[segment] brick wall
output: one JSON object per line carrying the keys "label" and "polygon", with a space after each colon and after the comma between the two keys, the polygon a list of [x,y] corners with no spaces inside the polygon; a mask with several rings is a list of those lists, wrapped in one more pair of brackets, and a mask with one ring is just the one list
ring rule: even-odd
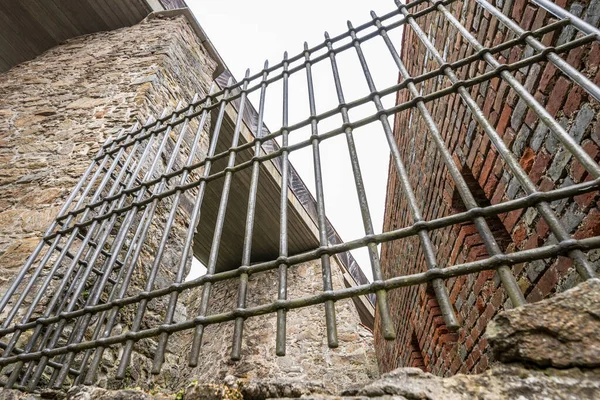
{"label": "brick wall", "polygon": [[[389,293],[391,311],[396,317],[397,341],[387,342],[382,338],[376,321],[376,346],[380,370],[387,371],[400,366],[414,366],[439,375],[481,372],[493,361],[483,334],[488,321],[499,311],[510,304],[497,276],[492,270],[448,280],[446,286],[461,326],[457,332],[448,332],[431,287],[427,285],[399,289]],[[503,80],[496,78],[467,89],[539,190],[546,191],[591,179],[579,163],[573,160],[550,131]],[[520,185],[458,95],[450,95],[426,104],[479,206],[496,204],[525,195]],[[395,135],[424,218],[433,219],[465,210],[448,171],[427,132],[426,124],[417,109],[397,113],[395,120]],[[596,162],[600,159],[600,105],[552,65],[544,61],[512,73]],[[557,257],[514,266],[512,270],[528,302],[535,302],[574,285],[579,279],[568,257]],[[485,219],[505,253],[557,242],[534,207]],[[439,266],[444,267],[480,259],[489,256],[473,223],[464,223],[430,233]],[[565,227],[576,238],[600,235],[600,216],[597,191],[552,203],[551,207]],[[484,46],[490,47],[515,37],[498,20],[482,10],[473,0],[454,2],[446,7]],[[451,62],[473,54],[472,48],[439,12],[433,12],[416,20],[442,54]],[[426,266],[418,240],[411,238],[382,245],[382,264],[386,278],[425,271]],[[390,164],[384,231],[411,225],[412,219],[394,167]],[[402,41],[401,57],[412,77],[439,68],[411,28],[406,27]],[[490,1],[527,30],[534,30],[552,21],[548,13],[525,0],[498,0]],[[599,86],[600,44],[596,42],[570,51],[562,56]],[[597,27],[600,19],[600,0],[583,3],[560,0],[556,2]],[[516,46],[495,55],[500,63],[511,63],[533,54],[531,47]],[[571,27],[545,34],[540,40],[546,45],[559,45],[574,38],[575,32]],[[454,71],[461,80],[490,70],[484,61],[478,61]],[[424,95],[449,86],[448,79],[435,77],[416,86]],[[600,269],[600,253],[597,249],[586,254],[596,270]],[[396,98],[399,104],[412,98],[407,90],[401,90]]]}

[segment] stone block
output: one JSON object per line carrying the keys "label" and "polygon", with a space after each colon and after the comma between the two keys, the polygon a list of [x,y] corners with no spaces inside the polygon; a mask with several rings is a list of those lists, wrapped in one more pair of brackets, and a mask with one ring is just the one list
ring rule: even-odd
{"label": "stone block", "polygon": [[600,366],[600,341],[597,333],[600,329],[600,279],[591,279],[574,288],[559,294],[552,298],[507,311],[497,316],[488,326],[486,335],[496,358],[503,362],[521,362],[533,364],[542,367],[571,368],[595,368]]}

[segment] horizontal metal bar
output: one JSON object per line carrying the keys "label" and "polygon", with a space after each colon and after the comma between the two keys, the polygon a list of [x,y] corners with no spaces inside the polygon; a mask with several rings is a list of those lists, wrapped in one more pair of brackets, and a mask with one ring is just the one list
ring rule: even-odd
{"label": "horizontal metal bar", "polygon": [[115,300],[108,303],[92,306],[46,318],[40,318],[33,322],[18,324],[8,328],[0,329],[0,335],[6,335],[17,330],[28,330],[39,324],[48,325],[64,319],[73,319],[89,313],[93,314],[108,310],[113,307],[121,307],[139,302],[143,299],[149,300],[175,292],[179,292],[203,285],[208,282],[212,283],[238,277],[241,273],[253,274],[277,268],[280,263],[290,266],[317,259],[323,254],[333,255],[366,246],[371,243],[378,244],[417,235],[419,231],[425,229],[430,231],[470,221],[477,217],[487,217],[534,206],[541,202],[549,202],[600,190],[600,179],[586,182],[545,192],[539,192],[513,200],[482,208],[478,207],[465,212],[455,214],[427,221],[421,221],[410,226],[378,234],[364,236],[359,239],[325,247],[319,247],[309,251],[286,257],[279,257],[274,260],[259,263],[212,275],[204,275],[196,279],[171,285],[149,292],[141,292],[136,295]]}
{"label": "horizontal metal bar", "polygon": [[553,245],[507,254],[496,255],[485,259],[453,266],[442,269],[429,270],[422,273],[400,276],[375,283],[355,286],[290,300],[277,300],[272,303],[208,316],[200,317],[170,325],[164,325],[135,332],[129,332],[94,341],[87,341],[62,347],[13,356],[0,359],[0,366],[8,365],[15,362],[36,360],[45,357],[52,357],[67,353],[78,352],[100,346],[104,347],[125,342],[129,340],[136,341],[157,336],[165,332],[171,334],[184,330],[192,329],[200,325],[206,326],[234,320],[239,317],[248,318],[276,312],[281,309],[293,309],[306,307],[323,303],[327,301],[337,301],[353,297],[374,293],[379,290],[388,290],[427,283],[437,279],[446,279],[493,269],[503,265],[513,265],[521,263],[559,256],[575,249],[585,251],[600,248],[600,236],[579,240],[573,239]]}

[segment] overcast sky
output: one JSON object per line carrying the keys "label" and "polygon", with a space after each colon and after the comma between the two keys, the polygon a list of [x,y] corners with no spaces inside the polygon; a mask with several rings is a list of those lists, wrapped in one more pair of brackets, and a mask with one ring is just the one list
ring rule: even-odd
{"label": "overcast sky", "polygon": [[[302,52],[304,40],[312,47],[323,42],[325,29],[333,37],[347,30],[346,20],[351,20],[356,27],[371,19],[368,11],[373,10],[380,16],[395,8],[393,0],[350,1],[334,0],[311,0],[297,1],[275,0],[186,0],[198,20],[236,80],[240,81],[248,67],[253,75],[261,69],[267,58],[272,66],[281,61],[285,50],[292,56]],[[361,238],[364,234],[345,137],[341,136],[321,142],[326,214],[344,241]],[[355,130],[355,139],[376,234],[381,232],[388,170],[389,151],[381,126],[378,122]],[[378,90],[396,84],[398,72],[382,39],[377,37],[362,45]],[[354,50],[350,49],[337,56],[346,102],[369,94],[366,82]],[[324,60],[313,67],[317,113],[336,107],[338,103],[329,61]],[[309,115],[305,73],[301,71],[290,78],[290,124],[306,119]],[[271,85],[267,90],[265,113],[265,122],[272,132],[281,128],[281,85]],[[311,147],[291,154],[290,161],[314,195],[314,174]],[[372,276],[366,249],[352,251],[369,280]],[[374,106],[370,104],[350,112],[350,117],[353,121],[374,113]],[[324,132],[341,126],[341,118],[337,118],[319,123],[319,132]],[[307,128],[290,134],[290,143],[306,140],[310,132]],[[400,43],[399,29],[389,32],[395,43]],[[258,110],[258,91],[249,98]],[[383,99],[386,107],[393,106],[393,95]]]}

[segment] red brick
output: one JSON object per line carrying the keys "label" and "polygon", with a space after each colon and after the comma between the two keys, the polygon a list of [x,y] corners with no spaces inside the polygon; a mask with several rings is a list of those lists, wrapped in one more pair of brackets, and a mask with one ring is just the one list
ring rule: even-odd
{"label": "red brick", "polygon": [[512,128],[507,128],[503,136],[503,140],[507,146],[507,147],[511,148],[513,143],[515,139],[516,134]]}
{"label": "red brick", "polygon": [[514,230],[512,234],[512,236],[513,240],[518,247],[520,247],[520,245],[527,237],[527,229],[524,223],[520,223]]}
{"label": "red brick", "polygon": [[498,121],[496,129],[499,135],[503,135],[508,124],[513,111],[512,108],[507,105],[505,105],[501,114]]}
{"label": "red brick", "polygon": [[545,238],[549,231],[549,227],[545,220],[544,221],[541,217],[536,226],[536,232],[540,238]]}
{"label": "red brick", "polygon": [[552,292],[557,283],[559,278],[555,270],[551,268],[547,268],[549,269],[545,272],[536,285],[536,287],[539,291],[543,298]]}
{"label": "red brick", "polygon": [[578,85],[574,85],[568,96],[564,106],[562,110],[567,117],[571,117],[575,112],[579,110],[582,100],[583,96],[585,95],[585,91]]}
{"label": "red brick", "polygon": [[585,53],[586,47],[584,46],[579,46],[569,51],[566,61],[574,67],[574,68],[579,69],[583,57]]}
{"label": "red brick", "polygon": [[[532,109],[528,109],[524,122],[532,129],[535,123],[535,122],[539,120],[539,117]],[[534,98],[542,105],[546,103],[546,96],[539,91],[535,93]]]}
{"label": "red brick", "polygon": [[504,160],[501,158],[503,157],[497,157],[495,163],[493,171],[494,175],[498,176],[499,177],[501,176],[504,169]]}
{"label": "red brick", "polygon": [[553,116],[555,116],[557,111],[560,109],[569,91],[570,83],[567,79],[561,76],[558,79],[549,97],[546,107],[547,111]]}
{"label": "red brick", "polygon": [[538,183],[549,164],[552,158],[552,156],[543,149],[537,153],[537,154],[530,171],[529,172],[529,176],[533,183],[536,184]]}
{"label": "red brick", "polygon": [[480,155],[482,154],[478,153],[475,158],[474,161],[471,171],[474,177],[477,179],[479,178],[480,174],[482,168],[484,163],[484,158]]}
{"label": "red brick", "polygon": [[600,211],[596,208],[592,208],[582,222],[581,226],[577,231],[574,236],[577,239],[590,238],[588,237],[600,236]]}
{"label": "red brick", "polygon": [[586,65],[594,67],[600,65],[600,45],[598,42],[594,42],[588,55],[587,62],[586,60]]}
{"label": "red brick", "polygon": [[538,232],[534,232],[534,233],[530,235],[523,249],[525,250],[537,248],[543,245],[543,241],[537,233]]}
{"label": "red brick", "polygon": [[498,180],[499,180],[497,176],[493,174],[490,174],[487,180],[483,189],[484,189],[484,193],[485,195],[488,199],[492,197],[495,191],[498,184]]}
{"label": "red brick", "polygon": [[[527,0],[517,0],[513,3],[512,12],[512,17],[515,21],[520,22],[523,16],[524,10],[527,3]],[[527,29],[529,28],[524,28]]]}
{"label": "red brick", "polygon": [[557,68],[552,64],[548,63],[545,68],[539,83],[538,86],[538,90],[544,94],[548,94],[548,90],[550,87],[557,72]]}
{"label": "red brick", "polygon": [[532,290],[526,297],[527,302],[530,303],[536,302],[541,300],[545,297],[544,296],[538,287],[534,287]]}
{"label": "red brick", "polygon": [[500,110],[502,109],[505,102],[505,96],[507,93],[509,89],[508,83],[505,82],[507,81],[502,80],[498,89],[495,102],[494,103],[494,109],[496,110]]}
{"label": "red brick", "polygon": [[[576,183],[581,182],[584,177],[587,173],[584,167],[578,160],[574,160],[571,169],[571,176]],[[600,149],[593,141],[589,140],[585,140],[582,144],[582,148],[589,154],[591,158],[597,160],[600,154]]]}
{"label": "red brick", "polygon": [[565,276],[566,276],[567,272],[573,267],[573,262],[570,258],[562,256],[559,256],[555,262],[551,267],[555,272],[557,276],[559,279]]}
{"label": "red brick", "polygon": [[548,14],[546,11],[540,8],[537,12],[535,19],[531,27],[531,30],[535,30],[541,28],[544,24],[546,18]]}
{"label": "red brick", "polygon": [[523,15],[520,26],[526,30],[529,30],[532,24],[536,14],[537,9],[529,5],[527,5],[523,14]]}
{"label": "red brick", "polygon": [[528,146],[525,150],[523,155],[520,160],[520,164],[523,169],[527,174],[531,170],[534,163],[535,157],[536,155],[533,150],[529,147]]}
{"label": "red brick", "polygon": [[494,195],[490,201],[491,204],[493,205],[501,203],[505,193],[506,188],[506,184],[502,179],[497,186]]}
{"label": "red brick", "polygon": [[514,227],[520,218],[524,211],[523,209],[517,209],[519,210],[514,210],[512,211],[507,214],[506,219],[504,219],[503,223],[505,227],[508,232],[511,232]]}
{"label": "red brick", "polygon": [[[577,203],[581,209],[586,209],[591,205],[595,204],[595,200],[598,195],[598,191],[594,191],[592,192],[583,194],[576,196],[574,196],[574,199]],[[588,175],[586,179],[583,181],[591,181],[592,177]]]}

